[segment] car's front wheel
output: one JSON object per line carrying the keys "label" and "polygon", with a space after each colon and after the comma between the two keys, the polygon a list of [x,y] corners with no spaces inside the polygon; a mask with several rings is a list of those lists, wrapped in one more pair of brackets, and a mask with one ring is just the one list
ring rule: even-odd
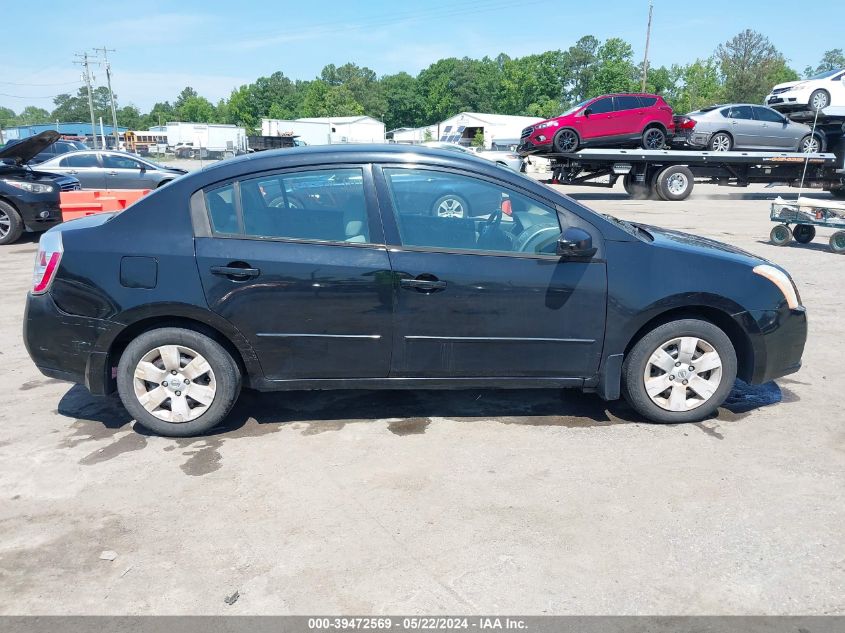
{"label": "car's front wheel", "polygon": [[180,328],[160,328],[143,333],[129,343],[119,361],[117,379],[118,392],[125,407],[138,423],[155,432],[165,436],[182,437],[201,434],[220,424],[229,413],[240,392],[241,374],[238,365],[227,350],[212,338],[196,331]]}
{"label": "car's front wheel", "polygon": [[6,202],[0,201],[0,245],[4,245],[13,243],[19,239],[24,229],[24,225],[21,217],[16,209]]}
{"label": "car's front wheel", "polygon": [[822,146],[819,138],[813,135],[807,135],[800,141],[799,150],[804,153],[816,153],[822,151]]}
{"label": "car's front wheel", "polygon": [[678,423],[702,420],[712,414],[725,400],[733,387],[737,371],[737,363],[735,350],[729,338],[720,328],[709,322],[696,319],[681,319],[660,325],[645,335],[633,347],[623,363],[623,395],[635,410],[649,420],[662,423]]}
{"label": "car's front wheel", "polygon": [[579,136],[574,130],[568,129],[562,129],[553,137],[553,147],[556,152],[563,153],[570,153],[575,152],[579,148],[580,142]]}

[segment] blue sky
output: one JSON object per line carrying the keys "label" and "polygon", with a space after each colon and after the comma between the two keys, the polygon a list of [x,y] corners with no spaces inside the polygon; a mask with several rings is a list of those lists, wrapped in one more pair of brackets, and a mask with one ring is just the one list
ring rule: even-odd
{"label": "blue sky", "polygon": [[[312,79],[328,63],[342,64],[349,60],[384,74],[405,70],[414,74],[439,58],[507,54],[513,57],[571,46],[581,35],[592,34],[599,38],[620,37],[632,43],[638,61],[643,55],[648,0],[605,0],[597,2],[538,0],[433,0],[412,2],[393,0],[313,0],[309,2],[233,0],[145,0],[131,3],[54,0],[36,17],[30,4],[6,1],[1,3],[4,26],[2,65],[0,69],[0,104],[19,111],[28,104],[52,109],[51,95],[77,90],[80,72],[72,63],[74,53],[95,47],[112,47],[113,84],[121,106],[131,102],[146,111],[155,101],[171,100],[187,84],[214,101],[229,94],[232,88],[279,69],[291,78]],[[808,64],[815,65],[825,50],[844,47],[845,0],[816,0],[809,5],[817,19],[795,13],[797,2],[781,0],[709,0],[692,3],[675,0],[655,0],[650,59],[652,65],[682,63],[710,55],[716,46],[746,27],[766,33],[799,72]],[[105,73],[95,69],[96,84],[105,84]]]}

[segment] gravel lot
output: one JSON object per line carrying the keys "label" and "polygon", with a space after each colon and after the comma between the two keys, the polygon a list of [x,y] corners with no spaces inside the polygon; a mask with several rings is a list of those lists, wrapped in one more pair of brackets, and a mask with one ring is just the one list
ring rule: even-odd
{"label": "gravel lot", "polygon": [[[206,438],[175,440],[138,433],[118,401],[92,398],[84,388],[43,378],[30,361],[21,342],[21,319],[36,241],[32,237],[0,252],[0,338],[0,379],[7,395],[0,417],[0,614],[286,614],[290,613],[731,614],[845,614],[845,519],[842,343],[845,308],[845,258],[830,253],[821,238],[808,247],[777,248],[768,244],[768,200],[787,189],[697,187],[691,199],[679,203],[630,201],[621,190],[567,189],[586,204],[620,216],[711,236],[767,257],[791,270],[808,308],[811,328],[803,370],[796,375],[756,388],[737,389],[717,416],[700,424],[662,426],[643,423],[622,403],[605,404],[596,397],[548,390],[534,391],[244,393],[232,417],[231,429]],[[99,558],[105,549],[117,553],[113,562]],[[230,606],[224,599],[237,591],[240,598]]]}

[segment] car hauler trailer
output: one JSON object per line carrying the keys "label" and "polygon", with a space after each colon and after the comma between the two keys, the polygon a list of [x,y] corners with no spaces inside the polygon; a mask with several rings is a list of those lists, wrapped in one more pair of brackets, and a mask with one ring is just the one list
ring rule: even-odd
{"label": "car hauler trailer", "polygon": [[819,115],[815,129],[824,135],[827,153],[810,153],[751,151],[729,151],[725,152],[672,150],[618,149],[585,149],[574,153],[541,155],[551,161],[552,184],[613,187],[621,176],[626,191],[633,197],[655,197],[666,200],[678,201],[689,197],[696,182],[743,187],[753,183],[779,183],[811,189],[826,189],[836,197],[845,199],[845,114],[836,113]]}

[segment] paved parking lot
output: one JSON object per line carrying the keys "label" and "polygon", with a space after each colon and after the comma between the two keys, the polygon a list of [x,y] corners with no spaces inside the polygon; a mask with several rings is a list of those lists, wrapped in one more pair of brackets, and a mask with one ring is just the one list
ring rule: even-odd
{"label": "paved parking lot", "polygon": [[[607,405],[595,397],[549,390],[533,391],[244,393],[227,430],[205,438],[173,440],[137,432],[118,401],[92,398],[84,388],[43,378],[28,359],[21,340],[21,318],[36,244],[33,238],[0,251],[0,379],[6,398],[0,414],[0,613],[7,614],[483,613],[540,614],[828,614],[845,612],[845,477],[842,348],[845,307],[845,257],[833,255],[821,240],[808,247],[777,248],[768,244],[768,201],[782,189],[724,189],[699,185],[690,200],[680,203],[629,201],[621,190],[568,189],[586,204],[623,217],[707,235],[736,245],[784,265],[794,275],[809,313],[811,331],[802,372],[762,387],[737,389],[716,417],[699,424],[664,426],[643,423],[622,403]],[[99,558],[108,549],[117,554],[113,561]]]}

